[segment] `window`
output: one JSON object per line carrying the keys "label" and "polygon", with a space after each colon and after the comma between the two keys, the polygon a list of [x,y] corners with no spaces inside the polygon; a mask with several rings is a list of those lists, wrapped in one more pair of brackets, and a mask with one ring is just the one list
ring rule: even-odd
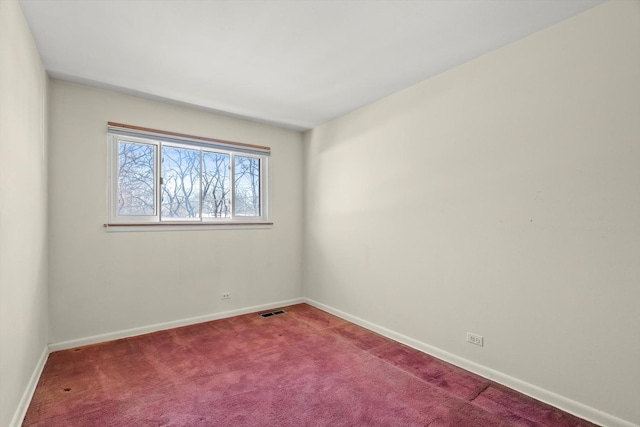
{"label": "window", "polygon": [[109,171],[109,225],[140,225],[163,224],[183,225],[194,224],[260,224],[269,222],[268,201],[268,163],[270,148],[222,141],[118,124],[109,123],[110,166]]}

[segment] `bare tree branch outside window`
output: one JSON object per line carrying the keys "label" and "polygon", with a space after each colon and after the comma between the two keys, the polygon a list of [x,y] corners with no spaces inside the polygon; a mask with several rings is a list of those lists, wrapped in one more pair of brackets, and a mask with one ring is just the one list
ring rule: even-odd
{"label": "bare tree branch outside window", "polygon": [[132,143],[119,143],[118,148],[118,157],[119,161],[118,174],[118,192],[117,209],[118,215],[137,216],[151,216],[155,214],[155,197],[154,178],[155,172],[154,167],[155,147],[151,145]]}
{"label": "bare tree branch outside window", "polygon": [[200,214],[200,151],[170,147],[162,147],[162,199],[161,212],[163,217],[174,218],[199,218]]}
{"label": "bare tree branch outside window", "polygon": [[261,211],[260,202],[260,160],[257,158],[235,156],[235,199],[236,215],[241,216],[260,216]]}
{"label": "bare tree branch outside window", "polygon": [[203,217],[220,218],[228,218],[231,216],[230,190],[230,183],[229,179],[230,171],[230,155],[210,152],[203,152],[203,206],[202,213]]}

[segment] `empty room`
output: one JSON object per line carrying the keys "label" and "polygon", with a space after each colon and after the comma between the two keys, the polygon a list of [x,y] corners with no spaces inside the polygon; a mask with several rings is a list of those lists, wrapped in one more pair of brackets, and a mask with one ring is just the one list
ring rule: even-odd
{"label": "empty room", "polygon": [[0,0],[0,427],[41,426],[640,426],[640,1],[636,0],[46,0]]}

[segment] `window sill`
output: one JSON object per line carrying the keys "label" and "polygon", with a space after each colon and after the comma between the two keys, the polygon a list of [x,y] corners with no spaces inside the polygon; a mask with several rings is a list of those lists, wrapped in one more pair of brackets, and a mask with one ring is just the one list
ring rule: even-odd
{"label": "window sill", "polygon": [[228,222],[212,223],[209,222],[205,223],[122,223],[104,224],[105,230],[109,232],[168,231],[183,231],[206,230],[259,229],[265,229],[272,228],[274,222]]}

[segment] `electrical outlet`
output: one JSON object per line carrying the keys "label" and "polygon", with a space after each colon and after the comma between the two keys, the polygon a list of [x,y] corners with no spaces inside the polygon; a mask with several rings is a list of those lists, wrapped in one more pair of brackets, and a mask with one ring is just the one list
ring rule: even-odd
{"label": "electrical outlet", "polygon": [[478,335],[473,333],[467,332],[467,342],[480,346],[483,346],[483,336]]}
{"label": "electrical outlet", "polygon": [[221,295],[221,299],[223,300],[227,299],[231,299],[231,292],[223,292]]}

